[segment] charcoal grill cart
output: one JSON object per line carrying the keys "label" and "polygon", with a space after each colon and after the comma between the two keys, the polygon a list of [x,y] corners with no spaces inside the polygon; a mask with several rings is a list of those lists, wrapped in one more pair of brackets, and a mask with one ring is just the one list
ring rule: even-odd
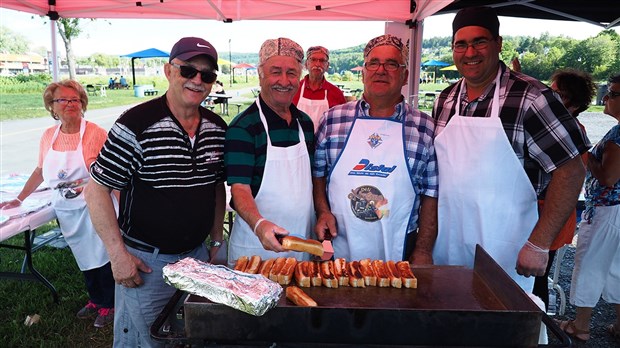
{"label": "charcoal grill cart", "polygon": [[259,317],[253,316],[221,304],[214,303],[205,298],[177,291],[151,328],[151,335],[156,339],[173,343],[190,344],[194,347],[219,345],[224,346],[282,346],[289,347],[340,346],[442,346],[537,347],[541,320],[562,343],[556,347],[570,347],[572,341],[530,299],[482,248],[478,245],[473,269],[451,266],[411,267],[418,280],[418,289],[368,287],[364,288],[340,287],[336,289],[321,287],[303,288],[318,304],[318,308],[298,307],[286,299],[283,293],[276,307]]}

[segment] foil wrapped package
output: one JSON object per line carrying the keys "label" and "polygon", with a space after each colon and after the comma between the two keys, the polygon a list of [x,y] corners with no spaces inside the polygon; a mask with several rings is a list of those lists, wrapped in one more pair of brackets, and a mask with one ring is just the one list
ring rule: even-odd
{"label": "foil wrapped package", "polygon": [[204,297],[213,302],[223,304],[255,316],[261,316],[277,304],[283,289],[279,284],[270,280],[259,274],[248,274],[232,270],[222,265],[213,265],[189,257],[163,267],[163,276],[165,281],[176,288],[192,294]]}

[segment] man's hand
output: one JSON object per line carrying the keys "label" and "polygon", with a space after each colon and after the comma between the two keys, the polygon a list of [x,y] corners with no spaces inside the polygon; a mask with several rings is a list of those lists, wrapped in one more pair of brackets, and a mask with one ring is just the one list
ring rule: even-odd
{"label": "man's hand", "polygon": [[535,276],[543,276],[546,270],[549,256],[549,250],[543,249],[527,241],[519,252],[517,262],[516,269],[517,273],[526,277]]}
{"label": "man's hand", "polygon": [[409,260],[411,264],[416,265],[433,265],[434,263],[433,259],[432,254],[421,250],[416,249],[411,255],[410,260]]}
{"label": "man's hand", "polygon": [[267,220],[263,220],[256,228],[255,232],[265,250],[269,250],[277,252],[283,252],[288,250],[283,248],[281,244],[275,236],[284,236],[289,234],[289,231]]}
{"label": "man's hand", "polygon": [[[317,220],[315,227],[315,232],[319,241],[322,241],[326,239],[334,239],[337,235],[337,229],[336,220],[334,216],[331,212],[327,211],[318,215]],[[326,238],[326,234],[330,234],[331,238]]]}
{"label": "man's hand", "polygon": [[141,286],[144,282],[140,276],[139,272],[151,273],[151,268],[144,264],[142,260],[136,257],[125,250],[124,252],[113,260],[111,259],[111,264],[114,278],[117,283],[125,287],[132,288]]}

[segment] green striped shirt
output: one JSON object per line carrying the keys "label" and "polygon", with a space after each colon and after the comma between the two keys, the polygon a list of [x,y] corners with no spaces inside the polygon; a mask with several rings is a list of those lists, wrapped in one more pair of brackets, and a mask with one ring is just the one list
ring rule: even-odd
{"label": "green striped shirt", "polygon": [[[261,184],[264,171],[267,147],[267,139],[264,127],[261,122],[257,105],[253,103],[250,107],[234,118],[231,122],[226,133],[225,148],[225,161],[227,173],[227,181],[229,185],[237,183],[247,184],[251,186],[253,196],[255,197]],[[298,120],[302,127],[311,163],[313,159],[314,147],[313,123],[309,116],[301,111],[291,104],[290,108],[293,121],[290,125],[273,111],[260,99],[262,109],[266,119],[272,144],[277,147],[288,147],[299,143]]]}

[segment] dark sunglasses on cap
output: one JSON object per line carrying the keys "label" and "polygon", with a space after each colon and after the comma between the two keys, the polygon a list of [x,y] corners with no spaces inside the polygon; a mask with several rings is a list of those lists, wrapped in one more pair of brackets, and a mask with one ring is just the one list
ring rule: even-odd
{"label": "dark sunglasses on cap", "polygon": [[200,72],[201,80],[205,83],[213,83],[217,80],[217,75],[215,72],[207,70],[198,70],[192,66],[186,65],[181,65],[173,63],[169,63],[173,66],[180,69],[180,75],[185,78],[191,79],[195,77]]}

